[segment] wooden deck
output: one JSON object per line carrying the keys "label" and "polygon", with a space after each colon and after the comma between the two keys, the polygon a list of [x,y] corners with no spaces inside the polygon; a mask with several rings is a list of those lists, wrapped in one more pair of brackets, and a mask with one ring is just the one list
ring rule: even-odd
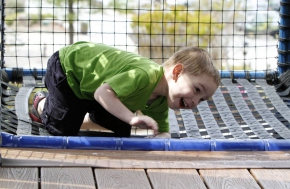
{"label": "wooden deck", "polygon": [[26,188],[30,189],[37,188],[45,189],[48,188],[85,188],[83,189],[92,188],[154,188],[158,189],[167,188],[172,188],[176,189],[183,188],[211,188],[215,189],[222,188],[242,188],[249,189],[264,188],[269,189],[290,188],[290,151],[272,152],[206,152],[202,151],[188,152],[132,151],[105,151],[85,150],[29,149],[0,148],[0,152],[3,158],[2,167],[0,167],[0,188]]}

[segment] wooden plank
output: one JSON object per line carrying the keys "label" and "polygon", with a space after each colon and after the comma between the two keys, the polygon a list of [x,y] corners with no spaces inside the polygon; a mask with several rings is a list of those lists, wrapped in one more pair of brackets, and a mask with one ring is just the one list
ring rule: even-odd
{"label": "wooden plank", "polygon": [[222,169],[220,170],[200,170],[200,173],[209,189],[226,189],[230,188],[241,189],[250,189],[248,188],[255,189],[260,189],[259,185],[257,184],[255,180],[248,171],[249,170],[243,169]]}
{"label": "wooden plank", "polygon": [[147,173],[152,184],[153,188],[160,189],[206,189],[206,188],[203,182],[198,173],[195,169],[149,169],[148,168]]}
{"label": "wooden plank", "polygon": [[74,167],[50,167],[48,168],[41,168],[41,189],[50,189],[65,188],[86,189],[90,188],[95,189],[95,184],[92,169],[88,167],[83,168],[83,167],[76,168]]}
{"label": "wooden plank", "polygon": [[265,189],[274,189],[272,188],[279,189],[283,189],[290,188],[290,170],[288,169],[251,169],[250,171],[260,185]]}
{"label": "wooden plank", "polygon": [[142,169],[95,169],[95,173],[98,189],[109,188],[119,188],[117,189],[126,188],[124,189],[130,188],[135,189],[133,188],[144,189],[151,189],[150,183],[149,182],[144,170]]}
{"label": "wooden plank", "polygon": [[[209,168],[290,168],[290,151],[209,151],[138,151],[104,150],[81,150],[59,149],[44,149],[36,148],[32,149],[26,148],[6,148],[2,147],[0,150],[3,160],[2,166],[23,166],[24,164],[27,166],[35,166],[39,165],[44,166],[68,166],[83,166],[90,167],[113,168],[191,168],[196,169]],[[19,161],[18,165],[16,161]]]}
{"label": "wooden plank", "polygon": [[37,189],[38,187],[38,168],[17,167],[11,167],[3,168],[5,167],[0,167],[0,188],[22,188]]}

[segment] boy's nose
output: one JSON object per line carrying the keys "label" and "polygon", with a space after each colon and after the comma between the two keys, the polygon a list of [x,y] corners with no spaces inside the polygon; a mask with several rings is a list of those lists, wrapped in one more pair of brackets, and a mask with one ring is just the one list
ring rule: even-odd
{"label": "boy's nose", "polygon": [[196,108],[197,106],[201,101],[199,97],[193,97],[192,100],[192,108]]}
{"label": "boy's nose", "polygon": [[197,103],[196,99],[193,98],[192,101],[192,109],[196,108],[198,103]]}

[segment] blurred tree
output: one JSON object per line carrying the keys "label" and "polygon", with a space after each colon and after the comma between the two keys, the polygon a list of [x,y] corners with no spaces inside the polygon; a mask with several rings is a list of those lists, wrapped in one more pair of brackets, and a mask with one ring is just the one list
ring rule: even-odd
{"label": "blurred tree", "polygon": [[6,2],[5,12],[7,15],[18,12],[18,13],[20,12],[24,12],[24,6],[25,2],[17,0],[10,0]]}
{"label": "blurred tree", "polygon": [[181,47],[188,46],[199,46],[207,49],[215,60],[216,64],[219,68],[222,67],[222,59],[226,59],[227,53],[228,53],[223,44],[227,44],[227,39],[225,37],[228,31],[233,31],[235,19],[241,16],[238,11],[234,11],[240,9],[243,0],[228,0],[224,1],[216,0],[190,1],[180,4],[169,4],[167,1],[157,0],[147,3],[140,1],[134,4],[126,0],[118,1],[112,0],[111,4],[115,3],[116,10],[122,10],[131,9],[130,13],[132,17],[131,26],[133,30],[132,34],[129,35],[138,46],[139,54],[150,58],[159,63],[162,63]]}
{"label": "blurred tree", "polygon": [[[137,9],[133,9],[137,7],[133,5],[136,5],[136,0],[110,0],[106,8],[111,9],[117,10],[118,12],[126,14],[131,13],[132,13]],[[139,0],[137,4],[141,3],[140,2]]]}
{"label": "blurred tree", "polygon": [[[223,7],[229,7],[233,1],[227,1],[227,6],[222,5],[219,1],[212,3],[203,1],[199,3],[179,5],[169,5],[163,2],[162,4],[155,3],[153,10],[135,13],[132,17],[132,24],[133,32],[137,34],[132,36],[138,44],[140,54],[142,54],[151,58],[160,63],[164,62],[169,57],[180,48],[186,46],[200,46],[210,51],[214,59],[221,59],[221,52],[226,54],[226,51],[222,52],[219,47],[221,47],[221,36],[223,29],[227,27],[226,20],[233,16],[233,14],[224,18],[225,16],[221,15]],[[216,60],[217,67],[221,67],[221,60],[219,64]]]}
{"label": "blurred tree", "polygon": [[[163,57],[168,57],[181,47],[193,45],[197,46],[206,47],[210,44],[211,37],[217,30],[221,30],[223,26],[221,23],[211,24],[217,20],[211,17],[210,14],[201,14],[200,11],[189,11],[188,8],[182,5],[171,5],[163,8],[159,7],[155,7],[155,10],[133,15],[131,24],[134,31],[138,36],[138,40],[139,52],[144,55],[154,59],[160,54],[163,54]],[[165,60],[157,60],[160,64]],[[150,51],[146,50],[150,45]]]}
{"label": "blurred tree", "polygon": [[64,0],[45,0],[49,3],[54,4],[54,6],[63,7],[67,7],[68,9],[68,13],[66,17],[67,19],[64,21],[68,22],[69,43],[71,44],[74,43],[74,31],[75,31],[73,22],[77,20],[77,15],[80,13],[75,12],[75,10],[79,11],[82,9],[78,9],[76,6],[76,3],[83,5],[81,6],[87,5],[91,11],[91,13],[96,12],[103,7],[103,4],[101,0]]}
{"label": "blurred tree", "polygon": [[12,0],[8,0],[10,1],[6,2],[5,13],[6,13],[6,17],[5,21],[8,26],[12,25],[17,18],[17,14],[23,12],[24,12],[24,2],[22,1]]}

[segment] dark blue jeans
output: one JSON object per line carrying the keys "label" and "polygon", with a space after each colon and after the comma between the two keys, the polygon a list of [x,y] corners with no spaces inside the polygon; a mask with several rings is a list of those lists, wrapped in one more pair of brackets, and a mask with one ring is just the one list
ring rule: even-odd
{"label": "dark blue jeans", "polygon": [[62,69],[59,57],[59,53],[55,52],[48,61],[47,69],[45,79],[45,85],[48,90],[49,94],[46,100],[41,118],[44,124],[46,129],[53,135],[60,136],[77,136],[81,126],[86,113],[90,113],[90,117],[92,121],[108,129],[113,131],[116,137],[129,137],[131,133],[131,126],[117,118],[108,112],[96,101],[89,100],[83,99],[79,99],[74,93],[70,87],[67,82],[66,76]]}

